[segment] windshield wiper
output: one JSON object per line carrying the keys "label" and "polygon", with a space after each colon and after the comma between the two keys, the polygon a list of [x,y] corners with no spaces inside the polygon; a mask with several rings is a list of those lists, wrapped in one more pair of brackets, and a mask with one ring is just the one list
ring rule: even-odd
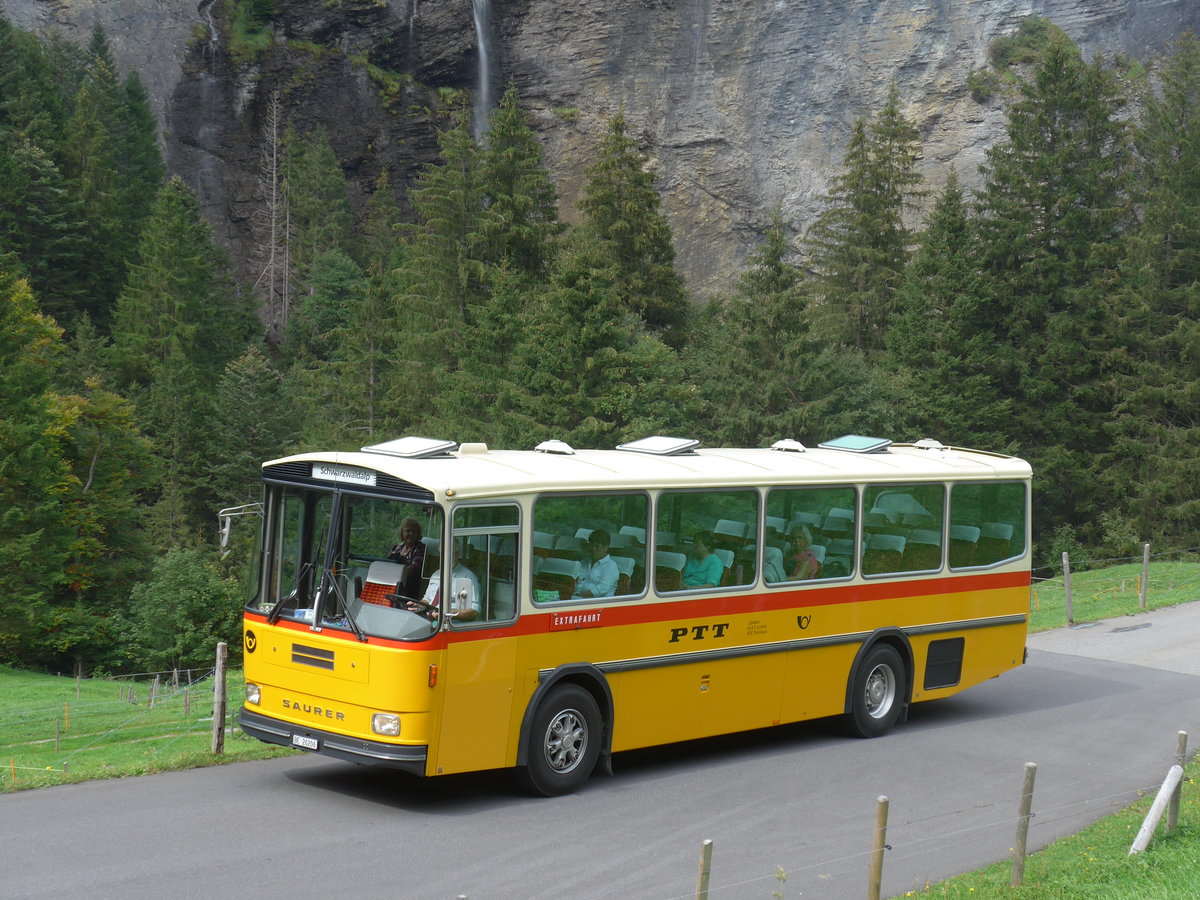
{"label": "windshield wiper", "polygon": [[[282,594],[272,607],[268,614],[267,620],[269,624],[275,624],[281,614],[283,606],[288,599],[291,599],[287,594]],[[301,584],[309,569],[313,567],[312,561],[307,561],[301,566],[296,578],[297,594]]]}
{"label": "windshield wiper", "polygon": [[333,591],[340,603],[345,619],[358,640],[361,642],[367,642],[367,637],[354,618],[350,610],[343,594],[331,569],[327,568],[324,572],[323,576],[327,583],[332,586]]}

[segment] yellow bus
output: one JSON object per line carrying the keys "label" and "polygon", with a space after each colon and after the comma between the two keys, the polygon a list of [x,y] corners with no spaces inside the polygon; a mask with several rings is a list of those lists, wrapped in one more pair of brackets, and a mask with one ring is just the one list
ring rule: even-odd
{"label": "yellow bus", "polygon": [[265,462],[263,518],[253,591],[244,614],[245,699],[238,722],[252,737],[349,761],[390,766],[425,776],[512,767],[528,790],[546,796],[577,790],[597,767],[609,773],[615,752],[837,715],[855,736],[880,736],[906,715],[911,703],[946,697],[1023,663],[1030,590],[1030,466],[1019,458],[922,441],[909,445],[849,434],[811,448],[787,439],[768,448],[708,449],[691,440],[655,436],[607,450],[577,449],[555,440],[521,452],[409,436],[349,452],[311,453]]}

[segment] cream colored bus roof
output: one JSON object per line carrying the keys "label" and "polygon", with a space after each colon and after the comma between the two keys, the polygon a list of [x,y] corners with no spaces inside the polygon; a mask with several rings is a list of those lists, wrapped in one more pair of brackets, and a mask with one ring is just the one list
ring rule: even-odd
{"label": "cream colored bus roof", "polygon": [[622,450],[576,450],[568,455],[533,451],[491,450],[482,444],[464,444],[456,451],[428,458],[403,458],[371,452],[308,453],[271,461],[263,465],[317,461],[381,472],[432,491],[437,498],[468,499],[556,491],[825,484],[1030,478],[1030,465],[1017,457],[959,448],[927,448],[895,443],[883,452],[855,453],[832,449],[807,449],[801,452],[756,448],[702,448],[681,455],[661,456]]}

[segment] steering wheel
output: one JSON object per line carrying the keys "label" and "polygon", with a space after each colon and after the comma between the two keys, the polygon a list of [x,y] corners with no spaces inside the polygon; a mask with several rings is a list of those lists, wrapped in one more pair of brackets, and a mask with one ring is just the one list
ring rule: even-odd
{"label": "steering wheel", "polygon": [[[437,611],[438,607],[423,600],[412,598],[399,594],[388,594],[386,596],[394,608],[408,608],[413,611],[426,616],[431,616]],[[416,607],[416,610],[412,610],[411,607]]]}

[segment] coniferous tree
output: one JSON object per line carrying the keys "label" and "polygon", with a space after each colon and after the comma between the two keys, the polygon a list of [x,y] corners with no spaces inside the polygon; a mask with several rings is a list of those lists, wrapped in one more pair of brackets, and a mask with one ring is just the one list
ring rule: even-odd
{"label": "coniferous tree", "polygon": [[857,352],[841,350],[814,333],[809,320],[809,299],[799,271],[786,260],[792,251],[787,238],[787,226],[777,208],[759,248],[750,255],[734,296],[714,303],[702,318],[695,344],[688,349],[689,364],[700,389],[708,427],[705,435],[720,444],[758,446],[786,437],[815,442],[840,433],[890,431],[891,418],[885,398],[873,386],[870,372]]}
{"label": "coniferous tree", "polygon": [[1103,427],[1111,402],[1102,380],[1102,342],[1112,329],[1105,299],[1107,276],[1117,262],[1116,248],[1128,209],[1125,187],[1128,169],[1127,127],[1117,116],[1123,102],[1115,77],[1100,59],[1088,64],[1065,38],[1053,36],[1034,71],[1020,86],[1018,96],[1010,106],[1007,140],[989,151],[979,209],[981,263],[999,335],[992,381],[1013,403],[1012,440],[1040,472],[1040,529],[1050,529],[1065,523],[1081,526],[1088,537],[1097,523],[1101,504],[1097,493],[1096,450],[1104,443]]}
{"label": "coniferous tree", "polygon": [[1003,345],[979,268],[978,248],[969,207],[953,171],[930,213],[904,276],[887,336],[887,368],[903,377],[906,388],[905,408],[919,434],[950,444],[1000,450],[1008,446],[1011,399],[1001,395],[993,375],[1001,366],[994,357]]}
{"label": "coniferous tree", "polygon": [[60,330],[50,318],[38,312],[27,282],[14,276],[0,256],[0,406],[5,424],[0,429],[0,557],[5,561],[0,567],[0,657],[7,662],[27,660],[45,621],[49,619],[55,593],[62,584],[70,540],[62,499],[69,487],[70,471],[63,457],[64,422],[52,389]]}
{"label": "coniferous tree", "polygon": [[513,270],[527,273],[535,279],[543,274],[553,253],[553,240],[563,231],[557,216],[557,191],[542,164],[541,149],[519,106],[519,97],[515,85],[510,84],[493,114],[481,160],[483,189],[488,210],[493,214],[484,220],[482,240],[485,253],[493,265],[503,263]]}
{"label": "coniferous tree", "polygon": [[1119,507],[1119,516],[1141,540],[1200,544],[1200,501],[1194,489],[1200,478],[1196,447],[1200,445],[1200,41],[1190,32],[1179,39],[1155,71],[1155,89],[1147,92],[1136,140],[1139,161],[1136,200],[1142,220],[1126,241],[1121,280],[1115,299],[1119,320],[1109,361],[1116,401],[1112,444],[1103,457],[1103,477]]}
{"label": "coniferous tree", "polygon": [[513,412],[506,418],[504,439],[509,445],[532,446],[545,438],[557,438],[582,447],[602,447],[649,434],[667,433],[686,425],[694,398],[694,388],[683,380],[676,352],[645,330],[644,324],[626,308],[619,282],[622,275],[607,249],[596,245],[584,233],[576,233],[562,248],[548,284],[525,309],[508,371]]}
{"label": "coniferous tree", "polygon": [[623,111],[618,112],[611,121],[598,149],[598,159],[586,172],[587,180],[580,208],[592,233],[616,266],[619,274],[618,287],[622,303],[675,347],[682,343],[682,327],[688,311],[684,286],[674,267],[675,254],[669,224],[660,209],[660,198],[654,187],[654,176],[647,169],[647,160],[629,134]]}
{"label": "coniferous tree", "polygon": [[161,463],[162,492],[156,506],[156,527],[160,536],[174,544],[187,541],[201,524],[207,525],[211,511],[204,508],[205,435],[209,432],[209,404],[214,386],[228,361],[240,354],[255,324],[247,303],[231,288],[224,256],[214,244],[212,231],[201,215],[195,195],[176,177],[161,189],[139,244],[139,260],[115,306],[112,358],[119,385],[137,402],[139,426],[153,441]]}
{"label": "coniferous tree", "polygon": [[825,333],[841,344],[869,354],[881,350],[912,239],[903,218],[920,195],[920,177],[914,169],[918,146],[915,127],[901,115],[897,86],[893,80],[885,106],[873,120],[856,121],[844,159],[842,172],[834,179],[827,206],[810,228],[806,240],[819,316]]}
{"label": "coniferous tree", "polygon": [[289,123],[284,136],[284,190],[287,200],[290,256],[303,293],[315,258],[323,252],[333,250],[349,251],[353,224],[344,174],[333,151],[327,132],[321,127],[300,138]]}

